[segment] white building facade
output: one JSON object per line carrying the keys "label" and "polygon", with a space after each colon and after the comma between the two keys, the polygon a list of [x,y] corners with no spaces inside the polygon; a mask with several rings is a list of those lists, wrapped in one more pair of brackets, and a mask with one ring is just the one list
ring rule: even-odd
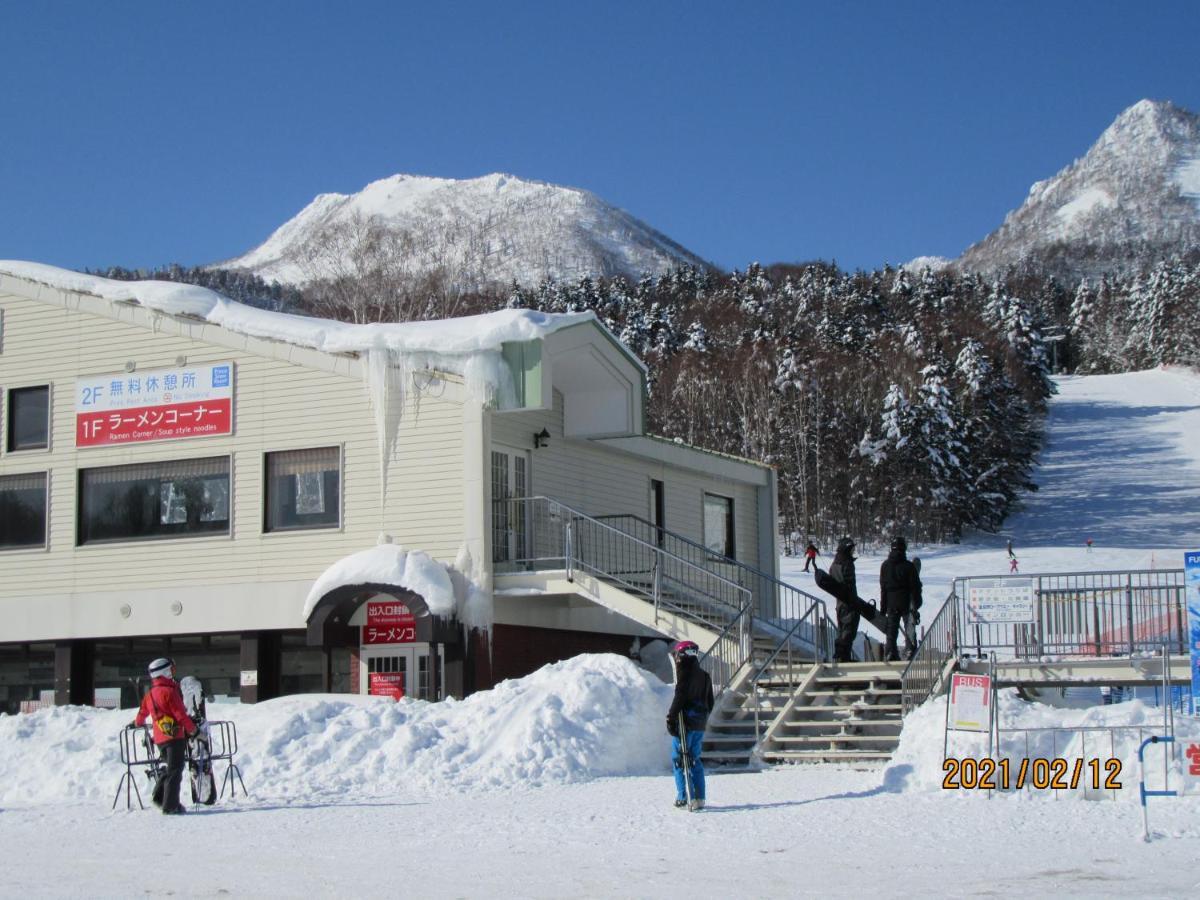
{"label": "white building facade", "polygon": [[[637,642],[680,635],[680,625],[607,599],[608,568],[630,589],[631,548],[653,553],[667,529],[719,569],[727,556],[774,574],[775,481],[771,468],[650,437],[644,434],[645,368],[589,314],[558,316],[516,310],[440,323],[356,326],[253,310],[198,288],[171,284],[113,282],[28,263],[0,263],[0,384],[4,443],[0,447],[0,711],[40,701],[132,705],[148,660],[165,654],[217,695],[253,701],[296,692],[374,692],[429,697],[461,695],[582,651],[629,651]],[[379,546],[375,567],[349,567],[341,580],[321,579],[346,560]],[[602,566],[595,564],[600,540],[624,549]]]}

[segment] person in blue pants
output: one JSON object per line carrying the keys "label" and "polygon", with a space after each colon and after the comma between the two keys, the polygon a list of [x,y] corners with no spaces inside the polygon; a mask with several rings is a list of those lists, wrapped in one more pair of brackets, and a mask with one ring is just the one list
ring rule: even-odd
{"label": "person in blue pants", "polygon": [[[699,647],[692,641],[681,641],[674,645],[671,653],[674,664],[676,679],[673,700],[666,718],[667,731],[672,737],[673,764],[676,789],[675,807],[696,811],[704,807],[706,793],[701,751],[704,733],[714,702],[711,677],[699,664]],[[692,797],[688,797],[683,761],[684,739],[691,764],[689,773],[692,787]],[[681,737],[679,723],[682,716],[686,738]]]}

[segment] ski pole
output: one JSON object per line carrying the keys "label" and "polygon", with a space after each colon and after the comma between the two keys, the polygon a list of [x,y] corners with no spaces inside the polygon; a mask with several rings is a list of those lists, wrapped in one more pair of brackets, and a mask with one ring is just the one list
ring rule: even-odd
{"label": "ski pole", "polygon": [[682,710],[678,715],[678,722],[681,750],[680,757],[683,766],[686,798],[690,806],[694,798],[694,787],[692,783],[692,762],[688,742],[688,735]]}

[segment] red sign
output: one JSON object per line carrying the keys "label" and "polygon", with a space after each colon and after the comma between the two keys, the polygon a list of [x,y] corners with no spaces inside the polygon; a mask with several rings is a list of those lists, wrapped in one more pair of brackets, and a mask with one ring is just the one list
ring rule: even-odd
{"label": "red sign", "polygon": [[394,700],[398,700],[405,695],[404,686],[404,673],[369,673],[368,693],[373,696],[389,696]]}
{"label": "red sign", "polygon": [[415,641],[415,618],[406,605],[396,600],[367,602],[367,621],[362,630],[362,644],[374,644],[407,643]]}
{"label": "red sign", "polygon": [[1194,776],[1200,776],[1200,744],[1192,743],[1188,747],[1185,753],[1188,760],[1188,774]]}
{"label": "red sign", "polygon": [[76,446],[83,447],[118,444],[189,437],[228,434],[232,432],[232,403],[229,398],[149,407],[133,408],[103,413],[77,413]]}
{"label": "red sign", "polygon": [[231,362],[221,362],[77,378],[75,387],[76,443],[78,448],[232,434],[234,390],[234,368]]}

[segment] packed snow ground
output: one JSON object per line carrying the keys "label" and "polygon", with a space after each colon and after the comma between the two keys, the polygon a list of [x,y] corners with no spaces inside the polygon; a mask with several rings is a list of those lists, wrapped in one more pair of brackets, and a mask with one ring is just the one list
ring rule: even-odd
{"label": "packed snow ground", "polygon": [[[423,897],[771,896],[948,895],[1183,897],[1200,888],[1200,796],[1150,800],[1151,842],[1142,842],[1132,738],[1118,747],[1124,787],[1115,797],[1094,791],[983,792],[941,789],[944,701],[934,701],[909,717],[895,758],[885,767],[859,770],[822,766],[782,767],[755,774],[710,776],[707,810],[693,815],[675,810],[663,718],[671,689],[620,657],[585,655],[461,701],[436,704],[340,696],[290,697],[253,706],[213,706],[211,715],[237,722],[248,798],[227,799],[178,819],[110,806],[118,781],[117,736],[133,712],[62,708],[0,718],[0,845],[6,849],[0,892],[14,896],[118,896],[171,893],[186,896],[339,896],[384,892]],[[1179,565],[1182,550],[1200,545],[1195,486],[1200,480],[1200,379],[1169,371],[1060,381],[1036,493],[1010,528],[1022,572]],[[1004,729],[1080,724],[1129,724],[1157,730],[1162,712],[1138,702],[1081,711],[1025,703],[1006,693],[999,704]],[[960,546],[919,548],[929,597],[943,597],[955,575],[1002,574],[1007,568],[1003,535],[970,537]],[[858,565],[867,596],[881,556],[868,552]],[[1179,738],[1200,742],[1200,721],[1178,718]],[[1083,752],[1077,743],[1046,747],[1034,750],[1070,758]],[[1151,788],[1162,785],[1163,756],[1150,751]],[[952,754],[978,754],[971,736],[955,735]],[[1170,787],[1184,784],[1182,770],[1171,762]],[[803,563],[786,558],[785,571],[797,572]]]}

